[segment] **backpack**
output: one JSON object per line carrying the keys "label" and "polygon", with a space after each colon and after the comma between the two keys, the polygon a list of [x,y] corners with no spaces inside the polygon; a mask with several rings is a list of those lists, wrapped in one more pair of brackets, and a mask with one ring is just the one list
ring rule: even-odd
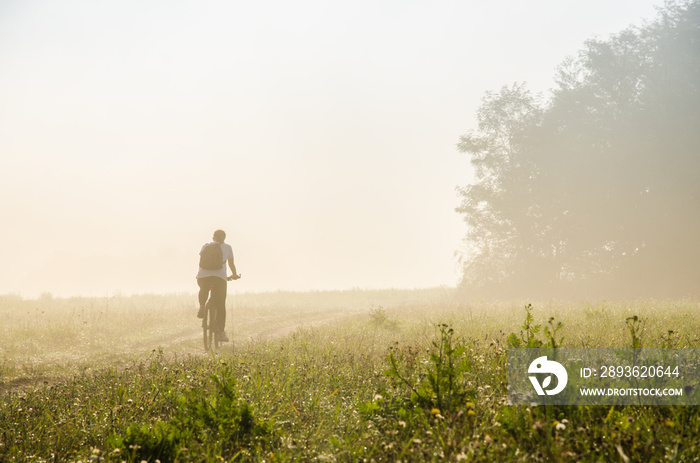
{"label": "backpack", "polygon": [[200,254],[200,260],[199,264],[200,268],[207,270],[220,270],[224,264],[223,255],[220,243],[213,242],[205,245]]}

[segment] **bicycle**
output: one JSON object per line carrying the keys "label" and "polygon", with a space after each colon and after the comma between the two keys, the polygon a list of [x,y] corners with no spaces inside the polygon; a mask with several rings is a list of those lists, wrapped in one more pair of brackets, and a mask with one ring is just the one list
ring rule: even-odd
{"label": "bicycle", "polygon": [[[203,335],[203,344],[205,352],[215,350],[221,347],[222,341],[218,340],[218,337],[216,333],[212,328],[214,324],[214,313],[212,309],[211,295],[205,305],[206,312],[202,321]],[[241,278],[241,274],[228,276],[227,281],[237,280]]]}

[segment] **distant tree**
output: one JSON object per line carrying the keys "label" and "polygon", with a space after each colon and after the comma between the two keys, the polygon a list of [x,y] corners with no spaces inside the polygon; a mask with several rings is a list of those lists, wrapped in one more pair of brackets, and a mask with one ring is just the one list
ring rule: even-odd
{"label": "distant tree", "polygon": [[457,148],[470,156],[477,182],[460,189],[461,204],[457,209],[468,223],[463,285],[474,290],[505,296],[532,294],[592,296],[594,291],[623,295],[680,295],[700,292],[700,0],[667,2],[655,21],[642,27],[630,28],[606,40],[588,40],[578,56],[568,59],[559,68],[551,99],[544,104],[531,95],[522,83],[503,88],[497,93],[487,93],[478,112],[478,129],[462,136]]}
{"label": "distant tree", "polygon": [[459,150],[469,154],[478,182],[458,190],[463,199],[457,211],[463,214],[469,230],[466,240],[469,246],[470,259],[465,262],[465,280],[482,287],[524,277],[517,274],[525,262],[531,262],[533,247],[527,244],[535,239],[540,212],[532,199],[535,166],[530,164],[524,152],[529,147],[528,130],[541,124],[542,110],[537,100],[520,83],[509,87],[504,87],[497,93],[487,93],[478,112],[478,130],[462,136],[458,145]]}

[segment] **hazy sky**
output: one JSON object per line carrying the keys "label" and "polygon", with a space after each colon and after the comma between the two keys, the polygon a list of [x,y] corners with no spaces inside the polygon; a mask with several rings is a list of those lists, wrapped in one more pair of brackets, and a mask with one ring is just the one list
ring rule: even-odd
{"label": "hazy sky", "polygon": [[242,279],[233,285],[237,291],[453,286],[460,278],[455,257],[466,229],[454,209],[459,202],[454,189],[471,181],[468,158],[455,149],[460,135],[472,129],[483,92],[524,80],[534,92],[552,88],[555,67],[592,37],[602,38],[653,17],[660,0],[566,0],[424,1],[399,0],[321,1],[39,1],[1,0],[0,11],[0,293],[104,296],[115,293],[194,291],[199,249],[217,227],[226,230]]}

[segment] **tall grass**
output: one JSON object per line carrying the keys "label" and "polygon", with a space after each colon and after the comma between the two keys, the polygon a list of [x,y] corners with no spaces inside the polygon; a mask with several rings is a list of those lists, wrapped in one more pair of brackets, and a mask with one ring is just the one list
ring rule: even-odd
{"label": "tall grass", "polygon": [[[215,461],[220,458],[235,461],[475,461],[646,461],[696,458],[700,436],[700,416],[696,407],[523,407],[507,405],[504,363],[508,335],[522,331],[525,302],[465,303],[443,297],[433,304],[428,300],[412,302],[409,292],[393,299],[377,297],[374,304],[362,293],[356,306],[348,293],[329,301],[329,312],[323,312],[323,297],[295,295],[265,295],[259,304],[251,294],[236,308],[248,307],[245,317],[231,317],[254,332],[267,320],[293,319],[323,321],[317,312],[330,316],[323,324],[306,323],[286,334],[266,337],[249,336],[214,356],[200,353],[196,332],[189,353],[181,342],[137,353],[117,366],[86,358],[84,370],[52,380],[48,385],[36,381],[31,388],[7,387],[0,397],[0,460],[11,461],[137,461],[146,460]],[[615,303],[533,302],[533,323],[546,324],[551,316],[564,324],[556,335],[563,337],[562,347],[627,347],[632,342],[626,319],[634,315],[644,321],[637,333],[644,347],[667,346],[670,330],[677,347],[698,347],[697,301],[640,301]],[[179,434],[171,428],[184,419],[180,409],[196,401],[228,426],[191,425],[192,433]],[[231,433],[244,406],[252,420],[269,431]],[[166,310],[182,312],[192,324],[191,304],[175,297]],[[230,382],[229,406],[221,409],[221,390],[216,379]],[[155,298],[150,307],[135,310],[158,313],[162,299]],[[438,402],[433,393],[444,386],[452,389]],[[172,442],[170,453],[159,453],[158,442]],[[41,336],[51,330],[27,325]],[[170,321],[165,329],[177,331],[177,323]],[[67,328],[76,332],[75,322]]]}

